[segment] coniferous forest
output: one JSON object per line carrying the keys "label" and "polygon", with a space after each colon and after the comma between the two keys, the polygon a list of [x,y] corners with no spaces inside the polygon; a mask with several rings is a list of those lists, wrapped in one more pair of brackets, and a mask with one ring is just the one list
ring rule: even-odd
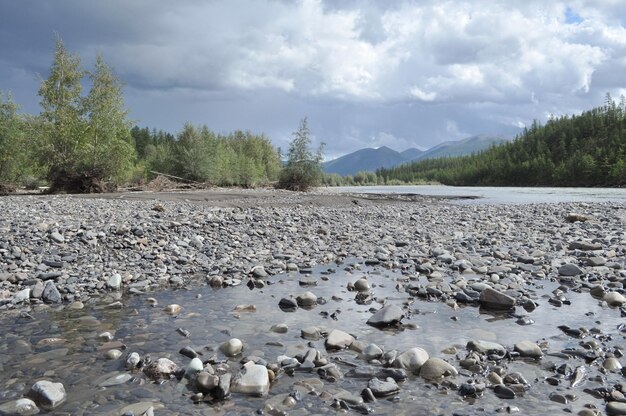
{"label": "coniferous forest", "polygon": [[[94,192],[114,189],[117,185],[141,183],[160,173],[212,185],[249,187],[272,183],[288,189],[306,189],[321,183],[327,185],[392,185],[436,182],[449,185],[516,186],[621,186],[626,184],[626,101],[623,96],[618,104],[607,94],[604,105],[579,114],[552,117],[544,124],[535,122],[512,141],[469,156],[430,159],[372,172],[360,172],[353,176],[321,175],[322,153],[310,151],[309,131],[305,119],[294,136],[286,164],[282,163],[280,152],[266,135],[240,131],[219,135],[204,125],[185,124],[177,134],[133,126],[124,103],[120,81],[99,55],[92,71],[84,70],[78,57],[67,51],[61,40],[57,40],[50,76],[42,81],[39,93],[42,110],[38,115],[20,114],[18,106],[9,95],[0,94],[0,183],[31,188],[47,184],[53,191]],[[82,90],[84,78],[91,87],[85,95]]]}
{"label": "coniferous forest", "polygon": [[376,174],[379,183],[410,183],[439,182],[446,185],[471,186],[619,186],[626,184],[626,101],[623,96],[618,105],[608,93],[604,105],[576,115],[550,118],[544,125],[535,122],[514,140],[474,155],[426,160],[387,169],[377,169]]}

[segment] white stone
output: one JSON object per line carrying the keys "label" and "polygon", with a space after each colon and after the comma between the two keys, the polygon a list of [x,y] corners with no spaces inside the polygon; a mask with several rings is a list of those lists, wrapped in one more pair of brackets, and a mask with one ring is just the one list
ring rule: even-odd
{"label": "white stone", "polygon": [[232,338],[220,346],[220,351],[226,355],[226,356],[231,357],[235,356],[239,354],[243,351],[243,342],[236,338]]}
{"label": "white stone", "polygon": [[31,388],[28,395],[42,408],[47,410],[51,410],[57,407],[63,403],[67,397],[65,389],[62,383],[56,383],[46,380],[42,380],[35,383]]}
{"label": "white stone", "polygon": [[423,349],[419,347],[414,347],[398,355],[393,362],[393,366],[397,368],[402,368],[415,374],[418,374],[420,369],[429,358],[428,352]]}
{"label": "white stone", "polygon": [[261,396],[266,395],[269,389],[269,376],[266,367],[256,364],[250,361],[245,364],[243,368],[233,379],[231,383],[231,391],[233,392],[249,394]]}

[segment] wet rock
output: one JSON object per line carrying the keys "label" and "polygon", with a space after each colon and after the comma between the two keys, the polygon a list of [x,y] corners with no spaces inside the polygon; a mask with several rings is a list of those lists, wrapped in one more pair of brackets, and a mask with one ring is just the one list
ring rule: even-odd
{"label": "wet rock", "polygon": [[298,306],[296,302],[292,299],[286,298],[282,298],[279,302],[279,307],[282,311],[289,312],[293,312],[297,310]]}
{"label": "wet rock", "polygon": [[333,329],[329,334],[326,339],[325,344],[326,348],[331,350],[336,349],[344,349],[349,347],[355,341],[354,337],[347,333],[337,329]]}
{"label": "wet rock", "polygon": [[301,336],[303,339],[312,340],[317,340],[321,338],[321,334],[319,328],[315,327],[308,327],[301,330]]}
{"label": "wet rock", "polygon": [[188,346],[183,346],[179,351],[179,353],[187,357],[192,359],[198,357],[198,353],[192,348]]}
{"label": "wet rock", "polygon": [[623,402],[611,401],[607,403],[606,408],[607,414],[611,416],[626,415],[626,402]]}
{"label": "wet rock", "polygon": [[621,294],[617,292],[608,292],[604,294],[603,299],[608,305],[618,307],[623,305],[626,304],[626,297],[625,297]]}
{"label": "wet rock", "polygon": [[296,301],[297,305],[304,308],[315,306],[317,303],[317,296],[311,292],[307,290],[304,294],[297,296]]}
{"label": "wet rock", "polygon": [[385,306],[377,311],[368,319],[367,324],[377,327],[381,327],[393,325],[398,324],[405,317],[404,313],[402,309],[395,305],[389,305]]}
{"label": "wet rock", "polygon": [[187,366],[185,370],[185,375],[186,377],[190,377],[195,374],[201,371],[204,367],[203,363],[200,359],[196,357],[197,358],[193,358]]}
{"label": "wet rock", "polygon": [[128,355],[128,356],[125,363],[125,368],[129,370],[130,370],[134,369],[138,367],[141,361],[141,359],[138,353],[134,352],[133,352]]}
{"label": "wet rock", "polygon": [[150,378],[154,380],[158,380],[165,379],[169,378],[175,374],[179,369],[178,365],[172,361],[166,358],[159,358],[159,359],[151,363],[144,367],[143,372]]}
{"label": "wet rock", "polygon": [[267,370],[264,366],[256,364],[249,360],[237,374],[233,379],[231,385],[231,392],[243,393],[260,396],[266,395],[269,389],[269,378]]}
{"label": "wet rock", "polygon": [[4,403],[0,406],[0,415],[5,416],[26,416],[35,415],[39,413],[39,409],[35,403],[31,400],[27,398],[24,398]]}
{"label": "wet rock", "polygon": [[453,376],[458,375],[458,370],[453,366],[447,362],[439,358],[429,358],[420,369],[419,373],[420,377],[430,381],[434,381],[444,377]]}
{"label": "wet rock", "polygon": [[418,347],[414,347],[398,355],[392,363],[394,367],[404,369],[418,375],[420,369],[429,358],[429,354],[423,349]]}
{"label": "wet rock", "polygon": [[374,344],[370,344],[362,351],[362,355],[365,360],[368,360],[377,359],[383,355],[383,351],[378,345]]}
{"label": "wet rock", "polygon": [[127,373],[120,373],[105,380],[98,384],[99,387],[108,387],[123,384],[132,379],[132,375],[131,375]]}
{"label": "wet rock", "polygon": [[212,394],[215,398],[220,399],[227,398],[230,394],[230,388],[232,376],[230,373],[226,373],[219,376],[218,386],[213,389]]}
{"label": "wet rock", "polygon": [[217,375],[211,374],[207,372],[201,372],[196,375],[195,381],[195,385],[198,390],[203,393],[207,394],[211,393],[214,389],[218,387],[219,383],[219,378]]}
{"label": "wet rock", "polygon": [[166,313],[172,315],[176,315],[180,313],[182,309],[182,308],[180,305],[176,304],[171,304],[169,305],[168,305],[162,310]]}
{"label": "wet rock", "polygon": [[499,398],[504,399],[514,399],[516,396],[515,392],[510,388],[504,385],[501,384],[499,385],[494,386],[493,390],[495,395]]}
{"label": "wet rock", "polygon": [[471,351],[477,351],[485,354],[494,353],[502,355],[506,352],[506,349],[500,344],[493,342],[481,340],[472,340],[467,343],[466,348]]}
{"label": "wet rock", "polygon": [[35,383],[29,390],[28,396],[33,399],[38,406],[46,410],[53,410],[62,404],[66,399],[67,395],[64,387],[62,383],[57,383],[46,380],[42,380]]}
{"label": "wet rock", "polygon": [[543,353],[540,347],[536,344],[530,341],[521,341],[521,342],[514,344],[514,350],[520,353],[522,357],[538,358],[542,358]]}
{"label": "wet rock", "polygon": [[480,294],[479,300],[481,305],[482,306],[488,309],[500,309],[505,310],[513,308],[516,304],[516,300],[510,296],[489,287],[486,287]]}
{"label": "wet rock", "polygon": [[393,378],[388,378],[384,381],[375,378],[368,381],[368,387],[375,397],[383,397],[392,395],[400,391],[400,389],[396,382]]}
{"label": "wet rock", "polygon": [[243,345],[242,341],[237,338],[233,338],[223,343],[220,347],[220,351],[225,355],[229,357],[233,357],[240,354],[243,350]]}
{"label": "wet rock", "polygon": [[270,331],[276,333],[280,334],[284,334],[288,332],[288,326],[285,324],[274,324],[270,329]]}

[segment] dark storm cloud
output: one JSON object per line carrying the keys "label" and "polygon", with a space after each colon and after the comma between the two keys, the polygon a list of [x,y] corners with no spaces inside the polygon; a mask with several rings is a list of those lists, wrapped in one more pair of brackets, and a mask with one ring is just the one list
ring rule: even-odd
{"label": "dark storm cloud", "polygon": [[10,90],[25,112],[38,113],[38,74],[45,77],[51,62],[55,33],[61,37],[69,50],[79,55],[87,69],[100,52],[126,84],[125,97],[132,116],[142,125],[176,131],[187,121],[204,124],[221,133],[240,128],[268,134],[276,144],[285,147],[300,118],[308,116],[316,141],[326,141],[329,157],[362,147],[386,145],[399,150],[413,146],[425,147],[479,133],[515,135],[520,127],[553,114],[579,111],[601,104],[606,91],[616,96],[626,91],[623,77],[626,52],[625,6],[620,1],[526,2],[514,5],[508,1],[411,1],[399,2],[342,0],[325,2],[318,0],[147,1],[22,0],[0,2],[0,91]]}

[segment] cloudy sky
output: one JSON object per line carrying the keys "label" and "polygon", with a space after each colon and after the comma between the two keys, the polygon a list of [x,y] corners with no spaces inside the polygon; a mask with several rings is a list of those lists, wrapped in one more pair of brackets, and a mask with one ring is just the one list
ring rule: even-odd
{"label": "cloudy sky", "polygon": [[551,114],[573,113],[601,105],[607,92],[617,97],[626,91],[626,2],[620,0],[526,1],[493,0],[418,1],[354,0],[225,0],[221,1],[121,0],[0,0],[0,91],[10,92],[25,112],[39,113],[37,92],[40,77],[46,78],[51,62],[56,32],[70,51],[80,56],[86,69],[93,64],[96,53],[101,53],[125,84],[125,100],[137,124],[177,132],[186,121],[207,125],[218,133],[240,129],[266,133],[278,146],[286,147],[300,119],[307,115],[315,141],[324,141],[329,158],[361,148],[386,145],[399,151],[411,147],[427,148],[444,141],[461,139],[478,133],[512,137],[535,119],[544,120]]}

